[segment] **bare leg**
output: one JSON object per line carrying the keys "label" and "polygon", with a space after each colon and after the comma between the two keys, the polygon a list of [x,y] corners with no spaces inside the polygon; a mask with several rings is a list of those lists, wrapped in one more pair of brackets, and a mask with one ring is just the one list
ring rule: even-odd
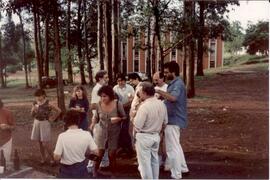
{"label": "bare leg", "polygon": [[110,168],[112,175],[113,177],[115,173],[116,163],[116,150],[109,150],[109,154]]}
{"label": "bare leg", "polygon": [[49,142],[42,142],[44,148],[47,152],[50,158],[50,163],[53,164],[54,164],[53,154],[51,146]]}
{"label": "bare leg", "polygon": [[42,164],[45,163],[45,158],[46,160],[45,155],[45,149],[42,142],[41,141],[37,141],[39,142],[39,146],[41,155],[41,162]]}

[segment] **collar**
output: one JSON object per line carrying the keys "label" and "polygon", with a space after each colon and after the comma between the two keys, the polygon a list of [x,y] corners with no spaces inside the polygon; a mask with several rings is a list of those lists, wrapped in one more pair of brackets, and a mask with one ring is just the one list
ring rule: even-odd
{"label": "collar", "polygon": [[169,81],[168,85],[171,85],[180,79],[179,78],[177,75],[176,78],[170,82]]}

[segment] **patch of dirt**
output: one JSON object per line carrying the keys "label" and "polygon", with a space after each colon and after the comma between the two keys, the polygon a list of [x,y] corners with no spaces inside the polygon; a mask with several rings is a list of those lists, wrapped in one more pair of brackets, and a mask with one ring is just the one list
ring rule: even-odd
{"label": "patch of dirt", "polygon": [[[183,177],[188,179],[232,178],[236,179],[249,178],[261,178],[268,179],[268,173],[269,141],[268,137],[269,133],[269,100],[268,70],[264,70],[254,65],[246,65],[238,69],[232,69],[239,71],[252,71],[252,73],[233,73],[228,76],[222,76],[215,74],[209,77],[196,81],[196,97],[188,100],[188,109],[189,127],[181,131],[181,142],[190,171],[189,176]],[[58,171],[58,167],[40,166],[39,161],[40,157],[39,152],[38,145],[30,141],[31,126],[33,121],[30,116],[31,96],[33,90],[22,91],[19,87],[18,89],[0,90],[0,98],[4,97],[4,101],[7,102],[6,106],[12,110],[17,120],[17,127],[14,133],[14,144],[15,148],[19,149],[21,162],[33,167],[39,171],[56,175]],[[140,178],[137,168],[136,159],[118,159],[118,178]],[[52,144],[55,145],[57,136],[63,129],[63,123],[60,121],[53,124],[53,140]],[[170,178],[170,172],[160,171],[160,178]],[[50,98],[53,100],[55,96],[54,90],[49,90]],[[25,103],[22,99],[28,97]],[[67,97],[66,103],[69,101]]]}

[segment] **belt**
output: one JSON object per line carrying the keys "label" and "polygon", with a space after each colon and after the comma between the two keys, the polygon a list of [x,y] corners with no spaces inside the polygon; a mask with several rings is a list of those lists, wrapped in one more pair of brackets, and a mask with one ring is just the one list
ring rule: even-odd
{"label": "belt", "polygon": [[156,134],[160,134],[157,132],[147,132],[139,131],[141,132],[137,132],[140,133],[149,134],[153,135]]}

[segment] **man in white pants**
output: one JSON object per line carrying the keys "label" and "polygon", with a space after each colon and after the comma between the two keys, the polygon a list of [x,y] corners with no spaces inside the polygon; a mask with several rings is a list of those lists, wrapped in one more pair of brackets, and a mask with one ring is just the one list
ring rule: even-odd
{"label": "man in white pants", "polygon": [[180,142],[180,128],[186,128],[187,124],[187,106],[186,93],[185,86],[183,82],[179,77],[179,65],[174,61],[172,61],[164,64],[164,75],[168,83],[167,92],[160,90],[156,90],[156,93],[159,93],[165,100],[164,102],[167,108],[168,114],[168,124],[165,129],[165,136],[166,152],[171,172],[171,177],[178,179],[182,178],[182,173],[188,173],[189,171],[187,166],[182,148]]}
{"label": "man in white pants", "polygon": [[5,159],[6,159],[7,165],[9,165],[11,161],[12,142],[12,132],[14,129],[15,125],[15,121],[10,111],[5,108],[4,107],[2,100],[0,98],[0,150],[3,150]]}
{"label": "man in white pants", "polygon": [[141,82],[141,90],[139,91],[140,99],[143,101],[136,114],[134,120],[135,140],[136,138],[135,144],[138,162],[139,166],[138,168],[140,172],[142,179],[159,179],[159,163],[158,152],[160,140],[160,136],[159,133],[161,132],[163,123],[166,126],[168,119],[166,107],[163,102],[154,97],[155,91],[154,87],[151,83],[147,82]]}

